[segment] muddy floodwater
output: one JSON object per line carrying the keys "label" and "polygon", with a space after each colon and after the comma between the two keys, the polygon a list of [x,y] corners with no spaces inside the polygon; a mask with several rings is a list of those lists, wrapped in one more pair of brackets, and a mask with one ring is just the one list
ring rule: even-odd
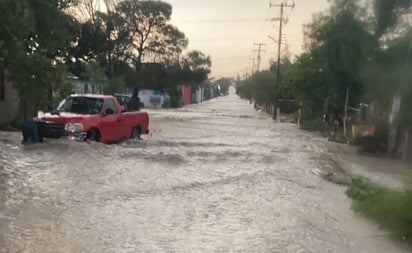
{"label": "muddy floodwater", "polygon": [[240,100],[232,91],[231,95],[177,110],[150,110],[151,134],[142,141],[130,141],[112,145],[81,143],[71,143],[64,140],[50,140],[46,143],[20,146],[21,134],[0,132],[0,252],[172,252],[366,252],[409,252],[388,238],[387,234],[370,221],[359,216],[350,209],[351,202],[344,194],[345,188],[325,181],[318,176],[319,158],[326,154],[336,152],[336,148],[320,137],[297,129],[294,124],[275,124],[269,116],[256,112],[248,102]]}

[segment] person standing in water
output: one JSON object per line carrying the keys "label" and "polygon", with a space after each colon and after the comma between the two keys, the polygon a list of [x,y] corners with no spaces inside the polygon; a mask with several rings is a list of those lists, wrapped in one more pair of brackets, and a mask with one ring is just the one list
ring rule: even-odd
{"label": "person standing in water", "polygon": [[127,107],[128,111],[139,111],[140,109],[140,99],[138,95],[138,89],[134,89],[134,91],[129,103]]}

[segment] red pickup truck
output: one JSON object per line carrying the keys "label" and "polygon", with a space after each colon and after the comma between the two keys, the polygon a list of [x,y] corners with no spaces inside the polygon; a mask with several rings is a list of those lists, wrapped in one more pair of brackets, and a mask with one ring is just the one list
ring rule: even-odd
{"label": "red pickup truck", "polygon": [[81,141],[88,140],[96,141],[104,143],[109,143],[118,141],[129,138],[140,138],[140,134],[148,134],[149,118],[147,112],[122,112],[120,105],[116,98],[112,96],[102,95],[71,95],[60,103],[56,110],[38,117],[34,118],[40,138],[59,138],[66,135],[71,140],[77,140]]}

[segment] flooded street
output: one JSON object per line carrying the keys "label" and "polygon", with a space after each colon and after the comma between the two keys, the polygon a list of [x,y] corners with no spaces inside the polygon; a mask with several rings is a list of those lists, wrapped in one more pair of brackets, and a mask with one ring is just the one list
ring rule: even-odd
{"label": "flooded street", "polygon": [[232,95],[178,110],[149,110],[151,121],[151,135],[143,137],[144,141],[130,141],[115,145],[72,143],[62,140],[50,140],[45,144],[20,146],[21,134],[0,132],[0,252],[237,252],[405,252],[372,222],[357,215],[350,209],[351,202],[344,194],[345,188],[325,181],[315,174],[320,165],[319,159],[322,155],[337,151],[323,139],[310,133],[298,130],[295,124],[275,124],[269,116],[256,112],[248,102],[239,99],[232,91]]}

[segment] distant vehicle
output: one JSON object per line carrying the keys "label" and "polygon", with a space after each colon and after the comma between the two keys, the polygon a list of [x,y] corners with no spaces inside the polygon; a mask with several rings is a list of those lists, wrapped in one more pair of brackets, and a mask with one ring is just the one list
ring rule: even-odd
{"label": "distant vehicle", "polygon": [[109,143],[118,141],[129,138],[140,138],[141,134],[148,134],[149,118],[147,112],[132,112],[122,111],[121,107],[117,99],[113,96],[99,95],[73,95],[63,100],[53,112],[42,115],[34,119],[37,126],[40,138],[55,138],[66,137],[70,140],[82,141],[87,140]]}

